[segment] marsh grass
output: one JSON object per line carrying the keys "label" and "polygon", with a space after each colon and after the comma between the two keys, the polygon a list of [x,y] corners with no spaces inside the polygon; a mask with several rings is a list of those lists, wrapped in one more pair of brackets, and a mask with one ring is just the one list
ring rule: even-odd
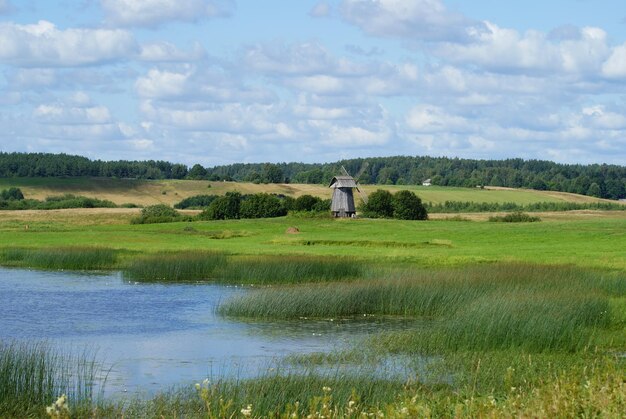
{"label": "marsh grass", "polygon": [[241,258],[231,261],[228,266],[221,270],[218,280],[225,283],[248,284],[288,284],[318,282],[328,282],[359,278],[365,274],[367,269],[362,262],[356,259],[343,257],[331,258],[304,256],[263,256],[265,257]]}
{"label": "marsh grass", "polygon": [[136,258],[130,261],[124,269],[123,272],[124,279],[141,282],[174,282],[197,281],[207,280],[213,278],[215,270],[227,264],[227,259],[225,255],[215,252],[193,251],[184,253],[171,253],[165,252]]}
{"label": "marsh grass", "polygon": [[79,354],[66,353],[55,350],[44,343],[0,343],[0,417],[41,417],[45,411],[45,406],[49,405],[62,394],[66,394],[74,411],[78,412],[82,409],[88,410],[96,398],[94,387],[101,373],[100,367],[95,361],[95,357],[86,352]]}
{"label": "marsh grass", "polygon": [[117,253],[114,249],[110,249],[101,247],[62,247],[60,248],[41,248],[37,249],[21,248],[5,248],[0,251],[0,263],[11,266],[21,266],[41,269],[58,270],[64,269],[69,270],[98,270],[109,269],[113,267],[117,261]]}
{"label": "marsh grass", "polygon": [[407,331],[386,333],[375,338],[376,344],[392,352],[440,353],[450,351],[518,348],[530,351],[579,351],[591,343],[595,330],[610,327],[612,318],[609,297],[626,295],[624,280],[616,275],[602,275],[570,267],[550,267],[522,264],[500,264],[458,270],[418,271],[411,273],[401,273],[383,280],[356,281],[349,283],[290,286],[257,290],[225,302],[217,309],[222,315],[247,318],[284,319],[346,317],[368,315],[389,315],[412,316],[431,319],[434,324]]}

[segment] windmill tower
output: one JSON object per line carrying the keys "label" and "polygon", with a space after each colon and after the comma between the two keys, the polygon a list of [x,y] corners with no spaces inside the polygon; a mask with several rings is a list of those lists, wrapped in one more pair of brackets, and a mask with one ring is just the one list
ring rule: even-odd
{"label": "windmill tower", "polygon": [[358,187],[358,178],[368,167],[367,161],[362,167],[356,179],[351,176],[343,166],[341,168],[344,175],[332,177],[329,187],[333,189],[333,193],[331,205],[331,212],[334,217],[354,217],[356,214],[356,207],[354,201],[353,189],[356,189],[360,195],[362,200],[367,204],[367,197],[363,191]]}

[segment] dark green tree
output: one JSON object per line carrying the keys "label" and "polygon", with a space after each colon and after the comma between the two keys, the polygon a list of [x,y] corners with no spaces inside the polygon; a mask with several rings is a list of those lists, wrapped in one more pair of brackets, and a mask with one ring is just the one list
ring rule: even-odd
{"label": "dark green tree", "polygon": [[385,190],[378,189],[370,195],[367,203],[363,205],[363,212],[366,217],[379,218],[392,218],[394,210],[393,201],[393,197],[391,193]]}
{"label": "dark green tree", "polygon": [[599,185],[597,183],[593,182],[589,187],[586,193],[586,195],[597,197],[601,197],[601,189]]}
{"label": "dark green tree", "polygon": [[236,219],[240,218],[240,214],[241,194],[237,192],[229,192],[224,196],[219,197],[212,201],[210,205],[199,215],[199,219],[209,220],[213,220]]}
{"label": "dark green tree", "polygon": [[293,206],[293,209],[297,211],[312,211],[315,205],[319,203],[322,200],[318,197],[315,197],[311,195],[303,195],[295,199]]}
{"label": "dark green tree", "polygon": [[274,164],[266,163],[263,168],[263,171],[261,176],[262,182],[267,183],[283,183],[285,180],[284,174],[282,170],[279,166]]}
{"label": "dark green tree", "polygon": [[207,175],[207,171],[203,166],[199,164],[195,164],[189,171],[187,175],[188,179],[199,180],[206,179]]}
{"label": "dark green tree", "polygon": [[424,220],[428,219],[428,214],[426,209],[422,203],[421,199],[412,192],[407,190],[402,190],[393,195],[393,217],[397,219],[412,220]]}
{"label": "dark green tree", "polygon": [[264,193],[260,193],[247,196],[242,201],[240,207],[240,218],[269,218],[282,216],[286,215],[287,212],[281,201],[277,196]]}
{"label": "dark green tree", "polygon": [[0,194],[0,199],[5,200],[23,200],[24,196],[22,192],[19,188],[14,187],[10,187],[10,188],[1,191]]}

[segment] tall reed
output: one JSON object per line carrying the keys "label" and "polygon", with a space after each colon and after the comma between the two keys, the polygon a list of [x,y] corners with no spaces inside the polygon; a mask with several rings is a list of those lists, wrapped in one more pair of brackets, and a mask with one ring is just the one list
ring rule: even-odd
{"label": "tall reed", "polygon": [[220,271],[218,281],[227,283],[248,284],[287,284],[317,282],[328,282],[362,277],[366,270],[363,263],[353,258],[328,258],[305,256],[262,256],[264,257],[244,258],[234,260],[224,269]]}
{"label": "tall reed", "polygon": [[226,265],[227,261],[226,257],[222,254],[213,252],[194,251],[183,253],[160,253],[148,256],[140,257],[133,260],[127,265],[123,271],[124,279],[142,282],[173,282],[207,280],[213,278],[215,270]]}
{"label": "tall reed", "polygon": [[21,417],[42,416],[45,411],[45,406],[49,405],[62,394],[67,394],[70,404],[76,409],[88,409],[95,401],[94,387],[100,379],[101,372],[94,358],[87,353],[77,354],[66,353],[53,349],[45,343],[0,343],[0,417]]}
{"label": "tall reed", "polygon": [[314,284],[257,290],[225,302],[218,309],[221,315],[254,318],[277,318],[281,319],[345,317],[367,315],[394,315],[426,317],[437,321],[436,325],[422,329],[392,334],[380,341],[390,350],[409,350],[428,353],[462,349],[477,350],[515,347],[533,351],[578,351],[589,343],[595,328],[607,327],[611,320],[609,297],[626,295],[626,287],[618,285],[623,279],[612,277],[599,278],[596,274],[569,267],[545,267],[521,264],[505,264],[444,271],[421,271],[386,279],[335,284]]}
{"label": "tall reed", "polygon": [[6,248],[0,251],[0,260],[3,264],[43,269],[58,270],[97,270],[110,269],[114,267],[117,261],[117,251],[113,249],[98,247],[77,247],[45,248],[36,249],[20,248]]}

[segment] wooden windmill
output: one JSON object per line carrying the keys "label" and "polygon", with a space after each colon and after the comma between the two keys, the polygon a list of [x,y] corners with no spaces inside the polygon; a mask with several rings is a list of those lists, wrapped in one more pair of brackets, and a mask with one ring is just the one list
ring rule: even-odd
{"label": "wooden windmill", "polygon": [[369,163],[365,162],[355,179],[352,177],[343,166],[341,168],[344,175],[332,177],[329,187],[333,189],[333,193],[331,207],[331,212],[334,217],[354,217],[356,214],[356,207],[354,201],[353,189],[356,189],[363,201],[367,204],[367,195],[359,188],[358,179],[367,168]]}

